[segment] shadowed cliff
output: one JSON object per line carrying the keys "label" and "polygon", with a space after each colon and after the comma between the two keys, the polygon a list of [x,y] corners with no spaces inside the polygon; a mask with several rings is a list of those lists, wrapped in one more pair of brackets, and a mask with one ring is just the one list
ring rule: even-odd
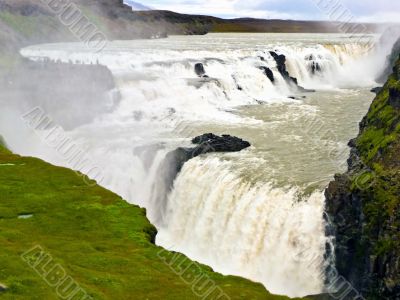
{"label": "shadowed cliff", "polygon": [[400,295],[400,213],[400,100],[400,64],[399,51],[396,50],[397,61],[389,78],[373,102],[367,115],[360,124],[360,133],[358,137],[350,142],[351,150],[351,155],[348,161],[349,169],[347,173],[335,176],[335,181],[331,182],[326,192],[327,208],[335,231],[336,241],[336,265],[339,273],[349,280],[358,291],[367,299],[399,299]]}

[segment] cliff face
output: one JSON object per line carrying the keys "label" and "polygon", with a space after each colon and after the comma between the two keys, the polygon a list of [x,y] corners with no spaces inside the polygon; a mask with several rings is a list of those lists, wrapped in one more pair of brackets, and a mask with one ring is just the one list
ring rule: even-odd
{"label": "cliff face", "polygon": [[373,102],[369,111],[360,124],[360,133],[358,137],[350,142],[351,150],[351,155],[348,161],[349,168],[347,173],[335,176],[335,180],[331,183],[326,191],[327,207],[328,214],[335,230],[336,240],[336,265],[338,272],[351,282],[356,289],[367,299],[399,299],[400,295],[400,156],[400,58],[398,58],[392,73],[386,83]]}

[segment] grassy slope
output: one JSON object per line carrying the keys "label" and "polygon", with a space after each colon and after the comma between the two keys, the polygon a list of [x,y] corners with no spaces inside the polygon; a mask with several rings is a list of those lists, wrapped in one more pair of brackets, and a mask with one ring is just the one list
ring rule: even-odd
{"label": "grassy slope", "polygon": [[[19,256],[34,246],[39,245],[52,255],[55,263],[60,263],[69,275],[74,279],[91,295],[96,299],[200,299],[192,293],[191,288],[162,261],[157,254],[162,250],[151,242],[156,230],[145,217],[145,210],[128,204],[116,195],[98,186],[89,187],[84,181],[71,170],[53,166],[38,159],[17,156],[0,146],[0,282],[10,287],[6,292],[0,292],[0,299],[57,299],[54,289],[50,287]],[[286,299],[286,297],[273,296],[267,293],[261,285],[236,277],[219,275],[206,266],[201,266],[201,273],[210,278],[228,294],[231,299]],[[18,219],[20,214],[34,214],[30,219]],[[185,266],[192,263],[182,255],[178,255]],[[172,258],[173,253],[168,252],[165,256]]]}

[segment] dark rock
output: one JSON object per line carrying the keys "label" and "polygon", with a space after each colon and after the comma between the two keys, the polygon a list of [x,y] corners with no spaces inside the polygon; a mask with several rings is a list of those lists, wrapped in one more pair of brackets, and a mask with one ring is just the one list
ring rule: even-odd
{"label": "dark rock", "polygon": [[173,158],[172,160],[175,165],[174,172],[179,173],[184,163],[191,159],[206,153],[217,152],[238,152],[242,150],[251,146],[249,142],[243,140],[237,137],[226,135],[219,136],[209,133],[193,138],[192,143],[198,146],[191,148],[179,148],[173,151],[168,154],[169,158]]}
{"label": "dark rock", "polygon": [[290,80],[296,85],[298,85],[298,81],[297,78],[293,77],[289,77]]}
{"label": "dark rock", "polygon": [[371,91],[372,93],[379,94],[380,92],[383,88],[384,87],[374,87],[376,88],[372,88]]}
{"label": "dark rock", "polygon": [[[362,204],[360,195],[351,192],[351,181],[348,175],[335,175],[335,181],[330,183],[325,193],[327,201],[327,212],[334,227],[335,237],[335,247],[336,267],[339,273],[354,285],[355,288],[361,292],[364,291],[364,287],[369,285],[369,280],[364,275],[364,268],[368,263],[369,255],[361,256],[357,256],[357,245],[362,245],[362,227],[363,223]],[[368,249],[366,248],[362,251],[368,253]]]}
{"label": "dark rock", "polygon": [[316,74],[317,72],[321,72],[322,70],[322,69],[318,62],[314,61],[313,61],[311,65],[311,70],[312,74]]}
{"label": "dark rock", "polygon": [[195,150],[195,153],[198,153],[201,149],[200,154],[212,152],[237,152],[242,150],[251,146],[249,142],[243,140],[237,137],[226,135],[218,136],[210,133],[194,138],[192,141],[192,143],[199,145]]}
{"label": "dark rock", "polygon": [[317,72],[321,72],[322,70],[321,66],[320,65],[316,60],[317,60],[316,56],[312,54],[305,56],[305,60],[310,62],[309,67],[312,74],[316,74]]}
{"label": "dark rock", "polygon": [[234,81],[238,90],[241,91],[243,90],[242,86],[239,84],[237,79],[235,75],[232,75],[232,78]]}
{"label": "dark rock", "polygon": [[316,59],[316,57],[312,54],[311,54],[307,56],[306,55],[305,60],[311,61],[315,61]]}
{"label": "dark rock", "polygon": [[270,51],[269,53],[274,59],[277,65],[277,68],[279,72],[286,81],[286,82],[290,84],[294,84],[297,88],[299,92],[303,92],[306,93],[311,92],[315,92],[315,90],[306,89],[298,85],[298,80],[295,78],[290,76],[290,75],[287,70],[286,65],[286,59],[285,55],[279,55],[275,52],[274,51]]}
{"label": "dark rock", "polygon": [[389,88],[389,96],[388,103],[395,108],[399,109],[400,107],[400,90],[396,88]]}
{"label": "dark rock", "polygon": [[[347,173],[335,176],[335,180],[331,182],[325,192],[327,217],[334,231],[325,231],[333,237],[335,242],[334,254],[335,258],[335,266],[339,275],[343,277],[366,299],[400,299],[400,264],[399,231],[400,217],[398,213],[400,205],[400,164],[398,154],[400,147],[397,137],[391,144],[382,143],[377,139],[366,140],[369,130],[382,130],[383,136],[379,139],[384,139],[396,133],[397,125],[400,121],[400,92],[395,83],[397,68],[390,78],[391,82],[386,84],[375,99],[368,113],[360,123],[360,135],[348,143],[351,148]],[[389,121],[381,112],[391,106],[398,110],[389,109],[393,114]],[[400,65],[400,58],[396,65]],[[387,209],[390,204],[393,208]],[[354,299],[347,297],[341,299]],[[373,155],[370,149],[374,149]]]}
{"label": "dark rock", "polygon": [[195,65],[195,72],[197,76],[202,77],[206,74],[206,72],[203,64],[202,63],[198,63],[196,64]]}
{"label": "dark rock", "polygon": [[264,72],[264,73],[269,79],[273,84],[275,81],[274,75],[271,69],[267,67],[263,66],[261,66],[258,68]]}
{"label": "dark rock", "polygon": [[287,70],[286,65],[286,56],[284,55],[279,55],[275,52],[273,51],[269,51],[270,54],[274,59],[277,65],[277,68],[280,74],[286,79],[290,79],[290,76]]}

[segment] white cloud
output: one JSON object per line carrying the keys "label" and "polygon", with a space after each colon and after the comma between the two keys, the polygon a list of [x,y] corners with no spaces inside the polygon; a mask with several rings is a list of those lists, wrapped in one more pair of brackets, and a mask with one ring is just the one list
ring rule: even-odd
{"label": "white cloud", "polygon": [[[225,17],[251,17],[258,18],[319,20],[323,19],[328,20],[329,16],[318,8],[314,0],[148,0],[145,4],[159,9],[176,11],[181,13],[209,15]],[[396,0],[338,0],[341,6],[347,8],[354,17],[354,21],[383,22],[400,22],[400,1]]]}

